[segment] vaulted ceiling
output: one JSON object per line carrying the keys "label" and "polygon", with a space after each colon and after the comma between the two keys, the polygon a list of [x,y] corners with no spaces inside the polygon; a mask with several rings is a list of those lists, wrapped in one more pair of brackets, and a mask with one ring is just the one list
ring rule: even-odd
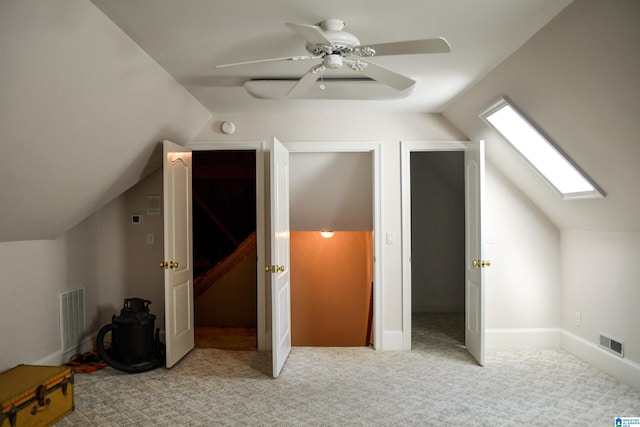
{"label": "vaulted ceiling", "polygon": [[[517,1],[491,0],[474,1],[426,0],[327,0],[312,2],[293,0],[248,1],[198,0],[178,2],[170,0],[91,0],[198,100],[214,113],[233,112],[285,112],[314,111],[325,109],[400,112],[438,112],[515,50],[568,4],[571,0],[521,0]],[[377,85],[366,85],[365,93],[379,92],[390,99],[383,102],[331,100],[303,102],[283,99],[267,102],[253,97],[245,90],[244,82],[254,79],[269,79],[274,87],[279,79],[300,79],[317,61],[280,61],[217,69],[215,65],[282,57],[308,55],[304,39],[289,28],[286,23],[313,24],[336,17],[346,23],[344,30],[358,37],[362,45],[443,37],[451,44],[451,53],[373,57],[374,62],[417,81],[414,91],[405,97],[393,90],[387,92]],[[362,95],[353,82],[345,85],[327,82],[325,91],[315,91],[310,97],[322,99],[334,97],[348,99]],[[325,70],[324,78],[364,76],[345,67],[336,70]]]}
{"label": "vaulted ceiling", "polygon": [[[56,2],[33,0],[6,0],[0,3],[0,121],[2,152],[0,159],[0,241],[56,238],[139,181],[158,165],[148,164],[161,139],[189,141],[216,115],[331,111],[441,113],[470,139],[486,139],[488,160],[562,229],[640,230],[640,202],[634,186],[640,179],[640,154],[639,133],[640,100],[635,89],[640,71],[640,3],[633,0],[513,0],[331,0],[304,3],[296,0],[248,1],[203,0],[177,1],[163,0],[67,0]],[[303,75],[311,64],[288,61],[215,69],[218,64],[306,54],[302,38],[287,27],[285,23],[315,24],[326,18],[339,18],[365,44],[445,36],[453,50],[447,54],[376,57],[376,63],[416,80],[415,90],[404,98],[370,101],[329,99],[263,100],[252,97],[242,85],[250,79],[294,79]],[[478,114],[503,94],[508,96],[608,193],[604,200],[563,202],[478,119]],[[338,70],[335,77],[351,76],[351,70]]]}

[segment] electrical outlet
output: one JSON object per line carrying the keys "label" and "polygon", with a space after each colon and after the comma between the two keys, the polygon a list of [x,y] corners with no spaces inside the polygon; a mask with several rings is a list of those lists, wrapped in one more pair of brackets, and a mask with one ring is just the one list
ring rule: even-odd
{"label": "electrical outlet", "polygon": [[581,314],[580,312],[576,312],[575,315],[575,325],[579,327],[581,326]]}

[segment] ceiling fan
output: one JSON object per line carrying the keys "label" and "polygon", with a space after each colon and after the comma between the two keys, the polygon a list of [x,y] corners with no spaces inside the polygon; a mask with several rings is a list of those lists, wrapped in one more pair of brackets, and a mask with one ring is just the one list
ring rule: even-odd
{"label": "ceiling fan", "polygon": [[287,93],[287,97],[296,98],[306,93],[323,74],[325,70],[333,70],[341,68],[345,64],[352,70],[395,89],[401,91],[411,88],[416,84],[415,80],[374,63],[368,59],[381,56],[440,53],[447,53],[451,51],[449,43],[443,38],[438,38],[365,45],[361,45],[357,37],[343,30],[345,23],[339,19],[327,19],[316,25],[287,23],[288,27],[306,40],[306,49],[311,56],[295,56],[275,58],[219,65],[214,68],[220,68],[276,61],[300,61],[321,60],[321,62],[313,65]]}

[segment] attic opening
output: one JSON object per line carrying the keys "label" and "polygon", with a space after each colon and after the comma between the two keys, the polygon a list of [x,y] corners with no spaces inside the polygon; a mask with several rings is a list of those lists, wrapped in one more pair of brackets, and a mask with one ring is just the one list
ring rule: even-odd
{"label": "attic opening", "polygon": [[257,255],[256,234],[256,152],[239,150],[193,151],[193,228],[194,272],[194,313],[196,346],[232,349],[257,349],[257,282],[256,259]]}

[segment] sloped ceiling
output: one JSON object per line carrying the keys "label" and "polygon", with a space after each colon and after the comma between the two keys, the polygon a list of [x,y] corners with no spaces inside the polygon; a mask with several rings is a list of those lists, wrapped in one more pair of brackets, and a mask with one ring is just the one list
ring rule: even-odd
{"label": "sloped ceiling", "polygon": [[373,183],[372,158],[370,152],[328,153],[290,153],[290,228],[295,231],[315,231],[319,230],[332,231],[348,230],[353,231],[373,231]]}
{"label": "sloped ceiling", "polygon": [[0,120],[2,152],[0,159],[0,241],[43,239],[55,238],[78,223],[140,180],[150,168],[149,162],[159,141],[166,138],[182,142],[189,140],[212,115],[150,57],[90,2],[82,0],[47,1],[29,0],[3,0],[0,4]]}
{"label": "sloped ceiling", "polygon": [[[640,157],[639,129],[640,103],[636,88],[640,69],[640,3],[635,0],[513,1],[494,0],[472,1],[431,0],[302,2],[291,0],[236,2],[204,0],[177,2],[165,0],[95,0],[102,11],[86,0],[5,0],[0,3],[0,124],[3,155],[0,159],[0,241],[55,238],[139,181],[154,165],[149,164],[159,140],[172,139],[180,143],[191,139],[214,113],[319,110],[444,112],[445,116],[471,139],[486,139],[488,159],[506,175],[562,229],[640,231],[640,200],[634,187],[640,179],[640,170],[635,164]],[[211,67],[217,63],[285,55],[300,48],[300,41],[282,25],[286,22],[313,23],[335,15],[347,21],[349,29],[368,42],[402,40],[443,35],[454,47],[452,54],[426,60],[394,57],[393,61],[380,63],[416,78],[426,91],[401,101],[356,103],[338,101],[268,102],[251,99],[237,83],[257,75],[253,69],[236,70],[237,74],[215,74]],[[504,94],[526,113],[608,193],[603,200],[562,201],[477,118],[479,113]],[[301,69],[261,68],[259,75],[281,73],[299,75]]]}
{"label": "sloped ceiling", "polygon": [[[510,179],[562,229],[622,231],[640,231],[640,200],[636,186],[640,179],[640,141],[640,99],[638,87],[640,76],[640,2],[633,0],[619,0],[607,2],[596,0],[576,0],[485,78],[446,109],[443,114],[473,140],[486,139],[487,158]],[[608,194],[604,199],[565,201],[527,166],[508,146],[482,123],[478,115],[505,94]]]}
{"label": "sloped ceiling", "polygon": [[[321,110],[396,112],[439,112],[455,96],[469,87],[515,50],[568,4],[571,0],[332,0],[312,1],[290,0],[193,0],[185,1],[163,0],[91,0],[204,105],[215,114],[316,111]],[[409,97],[389,100],[363,101],[327,100],[317,91],[319,99],[263,101],[248,94],[243,85],[249,79],[286,79],[299,78],[320,61],[282,61],[215,69],[215,65],[272,58],[307,55],[304,39],[287,27],[285,23],[314,24],[329,18],[338,18],[346,23],[344,30],[356,35],[363,45],[438,37],[445,37],[453,48],[449,54],[407,55],[376,57],[373,62],[417,80],[415,90]],[[346,67],[324,71],[324,77],[363,77]],[[347,85],[337,92],[349,99],[351,87]],[[328,83],[329,89],[321,93],[330,94],[332,84]]]}

